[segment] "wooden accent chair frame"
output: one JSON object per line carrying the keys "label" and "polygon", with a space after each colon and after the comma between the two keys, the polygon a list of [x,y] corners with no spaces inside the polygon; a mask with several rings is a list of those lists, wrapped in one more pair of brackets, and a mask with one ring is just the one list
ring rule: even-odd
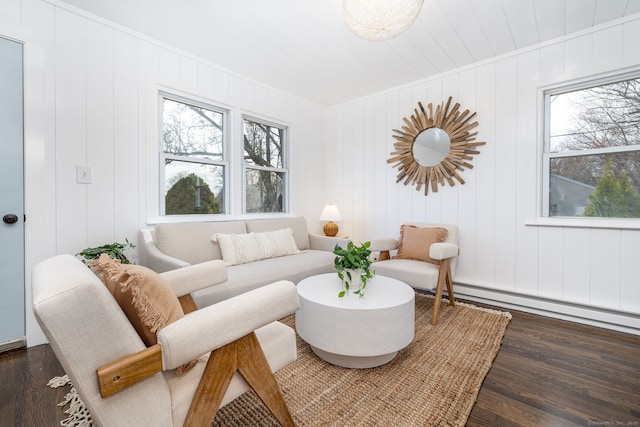
{"label": "wooden accent chair frame", "polygon": [[404,282],[416,289],[435,293],[434,305],[431,324],[436,326],[445,284],[450,306],[455,306],[453,287],[453,274],[455,270],[459,252],[458,241],[458,226],[450,224],[418,223],[406,223],[410,225],[421,228],[429,228],[440,227],[448,229],[447,237],[444,242],[432,244],[429,249],[430,258],[440,261],[439,265],[411,259],[395,259],[390,257],[390,251],[398,249],[399,241],[394,238],[385,238],[373,239],[371,250],[380,252],[379,261],[373,264],[371,268],[378,274],[395,278]]}
{"label": "wooden accent chair frame", "polygon": [[[282,426],[294,426],[293,420],[272,373],[296,360],[295,331],[276,320],[295,312],[298,306],[298,296],[293,282],[281,281],[198,310],[190,297],[191,292],[226,281],[226,267],[221,261],[214,261],[167,272],[162,274],[179,297],[187,315],[162,329],[158,334],[158,344],[147,348],[113,297],[95,274],[72,255],[60,255],[41,262],[34,267],[32,276],[33,302],[34,313],[57,357],[91,414],[96,426],[130,425],[141,426],[209,426],[218,409],[252,387]],[[173,369],[210,352],[207,363],[199,363],[183,375],[177,376]]]}

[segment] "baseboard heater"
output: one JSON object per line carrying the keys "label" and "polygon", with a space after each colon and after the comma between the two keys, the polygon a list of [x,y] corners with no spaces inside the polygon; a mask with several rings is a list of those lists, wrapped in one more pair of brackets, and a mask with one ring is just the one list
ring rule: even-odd
{"label": "baseboard heater", "polygon": [[635,313],[560,300],[496,289],[492,289],[475,285],[454,282],[454,289],[455,297],[458,298],[525,312],[609,329],[636,335],[640,335],[640,315]]}

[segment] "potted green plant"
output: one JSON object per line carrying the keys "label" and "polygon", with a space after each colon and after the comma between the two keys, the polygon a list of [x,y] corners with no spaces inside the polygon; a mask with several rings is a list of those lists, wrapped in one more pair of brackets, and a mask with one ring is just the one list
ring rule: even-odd
{"label": "potted green plant", "polygon": [[338,297],[342,298],[349,293],[350,290],[355,289],[354,294],[358,294],[361,299],[364,295],[364,291],[368,280],[375,277],[375,270],[370,270],[371,262],[370,258],[371,252],[370,248],[371,242],[363,242],[360,246],[356,246],[353,242],[349,242],[345,249],[336,244],[333,252],[336,256],[334,259],[334,266],[343,285],[343,290],[339,292]]}
{"label": "potted green plant", "polygon": [[120,260],[122,264],[133,264],[126,255],[126,251],[133,250],[136,246],[125,239],[125,243],[121,243],[115,242],[111,244],[107,244],[100,246],[87,248],[75,255],[80,256],[84,264],[88,264],[95,259],[96,259],[103,253],[107,254],[109,257]]}

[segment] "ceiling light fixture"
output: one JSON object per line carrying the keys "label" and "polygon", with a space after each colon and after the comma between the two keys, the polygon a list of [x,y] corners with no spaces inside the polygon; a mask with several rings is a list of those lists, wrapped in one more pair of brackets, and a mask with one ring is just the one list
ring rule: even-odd
{"label": "ceiling light fixture", "polygon": [[345,21],[349,29],[358,36],[366,40],[373,41],[382,41],[394,38],[409,28],[417,18],[423,4],[424,0],[343,0],[343,12]]}

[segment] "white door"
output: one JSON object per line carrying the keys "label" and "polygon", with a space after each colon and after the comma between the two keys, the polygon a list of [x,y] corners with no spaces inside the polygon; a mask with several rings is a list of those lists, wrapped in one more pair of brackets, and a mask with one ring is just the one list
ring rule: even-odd
{"label": "white door", "polygon": [[23,47],[20,43],[0,37],[0,220],[0,351],[23,346],[25,342],[24,259],[24,209],[23,178]]}

